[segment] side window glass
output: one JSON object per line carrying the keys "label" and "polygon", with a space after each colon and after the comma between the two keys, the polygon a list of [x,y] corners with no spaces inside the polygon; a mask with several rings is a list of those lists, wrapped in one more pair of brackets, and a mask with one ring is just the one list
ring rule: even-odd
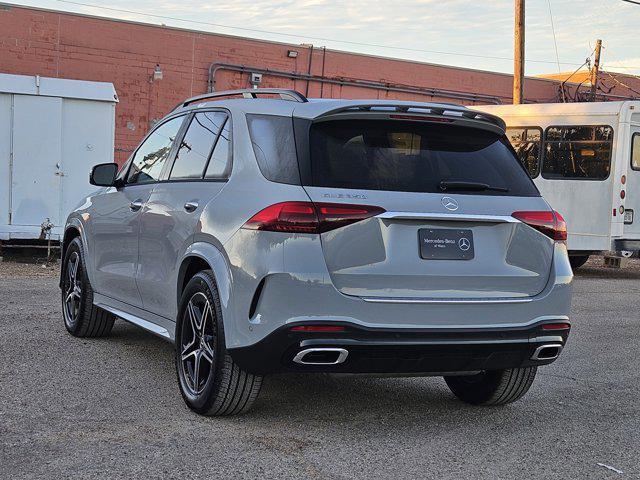
{"label": "side window glass", "polygon": [[255,114],[248,114],[247,119],[250,135],[255,155],[262,174],[270,181],[291,184],[300,184],[300,177],[294,138],[292,117]]}
{"label": "side window glass", "polygon": [[631,161],[631,165],[633,170],[640,170],[640,133],[634,133],[632,139]]}
{"label": "side window glass", "polygon": [[544,161],[542,172],[543,178],[554,179],[569,179],[604,180],[609,177],[613,138],[613,129],[609,126],[591,126],[577,125],[573,126],[550,127],[546,130],[544,146]]}
{"label": "side window glass", "polygon": [[231,122],[228,118],[217,140],[206,170],[205,178],[211,179],[222,178],[228,178],[231,171],[231,129]]}
{"label": "side window glass", "polygon": [[519,160],[526,170],[531,178],[537,177],[540,172],[540,160],[542,137],[542,129],[538,127],[519,127],[517,128],[507,128],[506,134],[517,155]]}
{"label": "side window glass", "polygon": [[179,146],[174,164],[169,178],[173,180],[178,179],[201,179],[210,156],[217,135],[226,118],[225,114],[221,112],[202,112],[196,114],[192,119],[186,133]]}
{"label": "side window glass", "polygon": [[140,146],[136,152],[131,163],[126,182],[128,184],[132,184],[147,183],[157,181],[171,150],[172,144],[181,126],[184,117],[180,116],[172,119],[166,122],[156,129]]}

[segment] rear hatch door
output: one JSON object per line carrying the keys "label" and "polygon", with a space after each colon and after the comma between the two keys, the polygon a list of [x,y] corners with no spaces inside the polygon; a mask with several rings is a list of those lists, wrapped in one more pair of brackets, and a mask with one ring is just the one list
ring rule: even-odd
{"label": "rear hatch door", "polygon": [[[308,164],[301,166],[303,185],[314,203],[335,203],[381,207],[386,212],[321,234],[322,248],[332,282],[339,291],[348,295],[389,299],[494,299],[531,297],[541,292],[549,280],[553,254],[553,240],[511,216],[513,212],[550,210],[521,166],[504,136],[494,128],[477,128],[466,122],[413,121],[408,114],[399,119],[361,116],[355,118],[342,118],[310,123],[308,142],[296,142],[308,146],[308,154],[298,156]],[[295,131],[298,138],[301,130],[299,124]]]}

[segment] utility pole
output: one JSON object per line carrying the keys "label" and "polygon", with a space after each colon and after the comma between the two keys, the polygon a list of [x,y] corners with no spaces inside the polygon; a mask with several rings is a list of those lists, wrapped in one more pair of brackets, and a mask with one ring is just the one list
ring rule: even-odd
{"label": "utility pole", "polygon": [[598,77],[599,70],[602,40],[598,39],[596,43],[594,61],[593,67],[591,71],[590,80],[591,86],[590,97],[590,101],[595,101],[596,97]]}
{"label": "utility pole", "polygon": [[524,99],[524,68],[525,46],[525,0],[515,0],[515,19],[514,42],[514,66],[513,89],[513,104],[521,104]]}

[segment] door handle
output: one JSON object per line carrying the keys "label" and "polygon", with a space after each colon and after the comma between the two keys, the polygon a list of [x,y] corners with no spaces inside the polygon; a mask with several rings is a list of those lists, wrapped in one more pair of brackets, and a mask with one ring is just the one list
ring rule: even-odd
{"label": "door handle", "polygon": [[191,213],[195,211],[198,208],[199,204],[195,201],[190,201],[185,203],[184,208],[186,212]]}
{"label": "door handle", "polygon": [[141,209],[144,204],[144,203],[141,199],[137,199],[137,200],[132,201],[129,206],[131,211],[135,212]]}

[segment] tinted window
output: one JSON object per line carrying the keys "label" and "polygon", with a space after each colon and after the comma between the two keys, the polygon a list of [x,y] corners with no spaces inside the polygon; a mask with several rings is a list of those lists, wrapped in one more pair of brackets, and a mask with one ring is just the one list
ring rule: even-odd
{"label": "tinted window", "polygon": [[537,177],[540,171],[540,156],[542,148],[542,129],[538,127],[519,127],[515,128],[507,128],[506,133],[507,137],[515,150],[518,158],[529,174],[533,178]]}
{"label": "tinted window", "polygon": [[248,126],[255,155],[262,174],[269,180],[282,183],[299,184],[300,180],[293,134],[293,122],[291,117],[263,115],[247,115]]}
{"label": "tinted window", "polygon": [[184,117],[180,116],[172,119],[164,123],[153,132],[147,138],[140,146],[134,155],[128,174],[127,179],[127,184],[138,183],[147,183],[157,181],[171,150],[172,144],[180,128]]}
{"label": "tinted window", "polygon": [[231,143],[230,120],[227,120],[224,124],[222,131],[218,137],[208,165],[205,177],[208,178],[228,178],[231,167]]}
{"label": "tinted window", "polygon": [[217,134],[226,118],[226,114],[219,112],[202,112],[196,114],[193,118],[183,139],[178,149],[175,161],[170,175],[170,179],[199,179],[203,177],[204,170],[211,153]]}
{"label": "tinted window", "polygon": [[613,135],[613,129],[609,126],[587,126],[579,125],[575,126],[549,127],[546,131],[544,146],[544,160],[542,170],[542,177],[552,179],[570,179],[603,180],[609,177]]}
{"label": "tinted window", "polygon": [[635,170],[640,170],[640,134],[634,132],[632,139],[631,163],[632,168]]}
{"label": "tinted window", "polygon": [[[519,164],[505,137],[488,131],[472,128],[421,122],[406,122],[382,120],[340,120],[313,124],[310,133],[311,183],[315,186],[342,188],[441,193],[441,182],[468,182],[481,183],[507,191],[482,190],[481,194],[502,195],[537,196],[538,192],[524,170]],[[473,193],[479,190],[463,189],[458,186],[455,190]]]}

